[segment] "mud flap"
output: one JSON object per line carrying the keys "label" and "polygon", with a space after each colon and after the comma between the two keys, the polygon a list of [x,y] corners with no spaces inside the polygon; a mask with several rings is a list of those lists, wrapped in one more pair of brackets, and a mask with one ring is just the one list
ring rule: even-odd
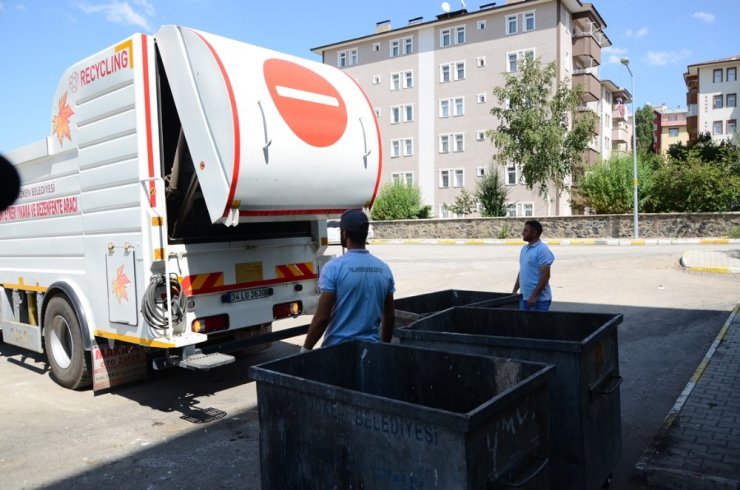
{"label": "mud flap", "polygon": [[146,379],[148,374],[145,349],[141,346],[118,342],[112,348],[106,339],[95,338],[92,345],[91,353],[93,368],[93,392],[141,380]]}

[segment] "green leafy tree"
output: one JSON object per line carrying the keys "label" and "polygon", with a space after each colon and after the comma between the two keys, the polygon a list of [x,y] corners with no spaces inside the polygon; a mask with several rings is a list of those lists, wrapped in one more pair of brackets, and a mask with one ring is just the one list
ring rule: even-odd
{"label": "green leafy tree", "polygon": [[472,213],[475,209],[477,205],[477,200],[474,195],[471,195],[464,187],[456,198],[454,203],[447,207],[455,214],[465,216]]}
{"label": "green leafy tree", "polygon": [[733,140],[724,140],[717,144],[713,139],[710,133],[706,132],[699,134],[696,140],[689,142],[685,145],[682,143],[671,145],[667,153],[671,160],[675,162],[686,162],[691,158],[700,160],[701,162],[713,164],[724,168],[732,174],[740,175],[740,150],[736,141],[737,135],[733,135]]}
{"label": "green leafy tree", "polygon": [[371,212],[371,218],[376,221],[406,219],[425,218],[429,216],[430,207],[422,204],[420,189],[416,186],[408,186],[401,183],[392,183],[384,186],[376,199]]}
{"label": "green leafy tree", "polygon": [[537,184],[541,195],[547,195],[549,187],[554,183],[557,187],[581,160],[590,140],[595,136],[598,118],[592,111],[577,111],[582,102],[583,88],[579,85],[571,89],[568,79],[555,84],[556,66],[554,62],[544,65],[536,58],[526,58],[520,66],[520,72],[505,74],[505,85],[494,88],[493,93],[499,102],[490,112],[498,121],[497,128],[486,133],[498,150],[495,158],[502,164],[514,163],[520,166],[527,186],[530,190]]}
{"label": "green leafy tree", "polygon": [[[597,214],[622,214],[632,212],[634,204],[633,189],[633,157],[625,155],[618,155],[613,157],[608,161],[603,161],[587,171],[581,180],[577,192],[580,202]],[[638,176],[640,193],[638,203],[638,209],[642,210],[643,204],[652,186],[653,176],[652,160],[646,159],[638,159]]]}
{"label": "green leafy tree", "polygon": [[486,171],[483,177],[478,181],[475,196],[481,204],[481,214],[485,217],[492,217],[507,216],[506,204],[508,196],[508,191],[504,184],[502,179],[494,166],[490,166]]}
{"label": "green leafy tree", "polygon": [[653,129],[654,111],[651,105],[647,104],[640,108],[638,108],[636,112],[637,138],[637,154],[642,157],[654,153]]}

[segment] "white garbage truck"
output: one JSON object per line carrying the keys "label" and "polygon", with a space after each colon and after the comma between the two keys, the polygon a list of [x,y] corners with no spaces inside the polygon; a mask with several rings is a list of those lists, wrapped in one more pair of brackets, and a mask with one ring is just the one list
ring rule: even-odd
{"label": "white garbage truck", "polygon": [[73,65],[62,75],[53,98],[49,137],[5,154],[22,176],[19,198],[0,215],[0,322],[4,342],[46,355],[53,379],[64,387],[102,389],[144,377],[151,366],[208,369],[234,361],[233,352],[288,336],[272,329],[272,321],[299,315],[316,304],[318,270],[327,258],[326,220],[349,208],[370,208],[377,192],[381,170],[381,142],[374,109],[356,82],[337,68],[181,26],[163,26],[154,35],[136,34]]}

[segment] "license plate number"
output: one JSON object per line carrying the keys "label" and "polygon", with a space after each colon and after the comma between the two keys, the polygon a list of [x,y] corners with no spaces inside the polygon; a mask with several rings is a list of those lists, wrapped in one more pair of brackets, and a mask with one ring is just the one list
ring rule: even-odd
{"label": "license plate number", "polygon": [[231,303],[250,300],[266,298],[266,297],[270,296],[270,288],[265,287],[263,288],[259,288],[249,289],[234,291],[227,293],[225,298],[226,302]]}

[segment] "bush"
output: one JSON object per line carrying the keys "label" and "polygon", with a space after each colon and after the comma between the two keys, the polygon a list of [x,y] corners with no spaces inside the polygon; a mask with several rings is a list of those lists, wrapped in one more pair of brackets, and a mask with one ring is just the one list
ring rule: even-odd
{"label": "bush", "polygon": [[371,212],[371,219],[377,221],[407,219],[428,218],[431,206],[424,206],[421,201],[421,190],[416,186],[408,186],[401,183],[392,183],[384,186],[376,199]]}

